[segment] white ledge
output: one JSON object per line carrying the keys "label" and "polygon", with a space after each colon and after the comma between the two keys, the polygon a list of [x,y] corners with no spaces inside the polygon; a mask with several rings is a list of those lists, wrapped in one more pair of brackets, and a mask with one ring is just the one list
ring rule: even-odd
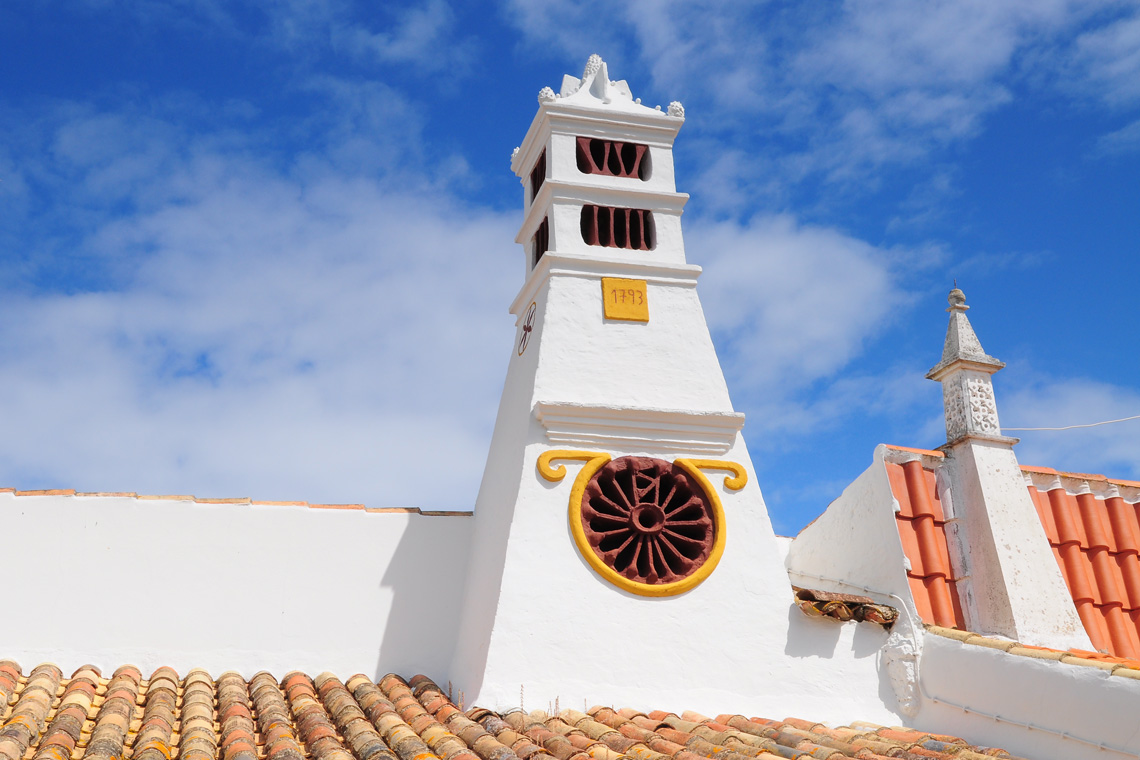
{"label": "white ledge", "polygon": [[694,287],[703,269],[698,265],[666,263],[652,260],[647,261],[605,253],[576,254],[551,251],[544,255],[533,268],[508,310],[521,320],[524,310],[547,279],[553,275],[592,278],[599,279],[604,276],[631,277],[645,280],[649,283],[681,287]]}
{"label": "white ledge", "polygon": [[677,454],[724,455],[730,450],[745,422],[745,415],[737,412],[696,412],[662,409],[591,405],[540,401],[534,407],[535,416],[543,423],[548,442],[554,445],[592,447],[615,450]]}

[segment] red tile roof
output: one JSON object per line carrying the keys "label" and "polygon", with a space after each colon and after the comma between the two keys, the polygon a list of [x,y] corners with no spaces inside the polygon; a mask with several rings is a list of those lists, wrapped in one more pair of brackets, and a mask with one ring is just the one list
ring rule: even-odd
{"label": "red tile roof", "polygon": [[566,708],[553,714],[517,711],[501,714],[475,707],[466,712],[432,681],[420,675],[407,682],[392,674],[376,682],[360,674],[343,682],[331,674],[290,673],[281,681],[263,672],[248,680],[232,671],[215,680],[203,670],[192,670],[183,678],[170,668],[159,668],[146,680],[134,666],[120,667],[109,681],[96,668],[84,665],[68,680],[54,664],[39,665],[25,678],[13,662],[0,662],[0,757],[4,760],[110,760],[127,757],[133,760],[519,760],[767,760],[808,757],[823,759],[905,757],[965,760],[1012,756],[1003,750],[971,745],[960,738],[862,723],[836,728],[792,717],[781,721],[727,714],[713,719],[693,713],[676,714],[595,707],[586,712]]}
{"label": "red tile roof", "polygon": [[[1079,489],[1080,482],[1136,487],[1140,482],[1111,480],[1099,475],[1060,473],[1046,468],[1022,467],[1023,473],[1054,476],[1053,487],[1041,491],[1033,484],[1027,485],[1078,612],[1094,646],[1119,662],[1140,660],[1140,503],[1129,503],[1111,491],[1093,492],[1090,488]],[[927,623],[956,629],[966,629],[955,590],[955,581],[948,556],[944,522],[932,468],[942,456],[940,452],[890,447],[926,456],[902,464],[886,463],[894,498],[899,502],[901,509],[896,518],[906,557],[912,565],[908,575],[920,616]],[[1077,483],[1078,489],[1086,493],[1071,493],[1061,483],[1061,477]]]}
{"label": "red tile roof", "polygon": [[1093,644],[1098,649],[1119,657],[1140,659],[1140,526],[1138,522],[1140,504],[1128,504],[1119,496],[1095,495],[1091,492],[1071,494],[1057,480],[1055,488],[1042,492],[1033,484],[1028,487],[1080,617]]}
{"label": "red tile roof", "polygon": [[887,471],[893,493],[900,506],[900,511],[896,513],[896,520],[905,555],[909,562],[908,581],[920,615],[924,621],[951,628],[964,628],[964,619],[957,591],[957,582],[952,569],[945,532],[945,519],[935,485],[935,473],[925,469],[921,460],[914,460],[903,464],[886,463]]}

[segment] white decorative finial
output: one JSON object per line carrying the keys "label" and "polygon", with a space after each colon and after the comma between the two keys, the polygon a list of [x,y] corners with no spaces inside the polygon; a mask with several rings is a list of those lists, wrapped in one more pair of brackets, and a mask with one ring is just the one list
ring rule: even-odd
{"label": "white decorative finial", "polygon": [[947,310],[951,314],[941,362],[926,375],[930,377],[953,362],[966,361],[992,368],[991,374],[1005,365],[995,358],[986,354],[965,313],[970,307],[966,305],[964,292],[956,287],[949,293],[947,301],[950,305]]}
{"label": "white decorative finial", "polygon": [[685,110],[681,102],[677,101],[673,101],[668,104],[667,111],[668,115],[677,118],[685,118]]}
{"label": "white decorative finial", "polygon": [[538,103],[543,104],[553,102],[557,97],[552,88],[548,86],[541,88],[538,94]]}
{"label": "white decorative finial", "polygon": [[560,89],[554,99],[550,98],[545,88],[539,95],[540,104],[547,105],[554,103],[556,99],[559,106],[584,107],[595,108],[601,105],[615,110],[635,112],[646,108],[639,100],[635,100],[626,81],[610,78],[607,64],[600,55],[594,54],[589,56],[583,71],[581,78],[568,74],[563,77]]}
{"label": "white decorative finial", "polygon": [[513,161],[518,154],[520,150],[520,147],[516,146],[511,153],[511,160]]}
{"label": "white decorative finial", "polygon": [[589,57],[585,66],[583,75],[581,79],[583,84],[596,73],[601,70],[604,62],[600,55],[595,53]]}
{"label": "white decorative finial", "polygon": [[1014,440],[1002,438],[990,376],[1005,366],[1000,360],[986,354],[966,315],[968,308],[963,291],[957,288],[955,284],[948,297],[950,317],[941,361],[927,373],[926,378],[942,383],[948,442],[953,442],[966,435],[979,435],[1000,440]]}

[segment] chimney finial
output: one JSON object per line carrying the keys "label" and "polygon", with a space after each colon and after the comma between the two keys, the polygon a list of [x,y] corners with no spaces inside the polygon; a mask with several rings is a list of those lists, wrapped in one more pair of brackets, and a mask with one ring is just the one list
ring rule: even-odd
{"label": "chimney finial", "polygon": [[948,296],[948,300],[950,307],[947,311],[961,310],[962,311],[970,309],[965,303],[965,295],[963,291],[958,288],[955,279],[954,287],[950,292]]}

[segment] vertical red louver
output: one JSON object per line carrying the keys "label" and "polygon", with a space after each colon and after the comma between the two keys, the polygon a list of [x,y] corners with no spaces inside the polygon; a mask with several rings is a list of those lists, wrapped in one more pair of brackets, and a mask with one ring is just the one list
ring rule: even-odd
{"label": "vertical red louver", "polygon": [[531,201],[533,201],[546,178],[546,161],[545,150],[543,150],[530,174]]}
{"label": "vertical red louver", "polygon": [[589,245],[649,251],[654,249],[652,213],[648,210],[610,207],[591,205],[584,205],[581,214],[581,230],[584,241]]}
{"label": "vertical red louver", "polygon": [[648,147],[646,145],[583,137],[578,137],[576,155],[578,168],[582,173],[621,177],[635,177],[647,181],[649,174]]}
{"label": "vertical red louver", "polygon": [[544,218],[537,230],[533,239],[534,257],[533,261],[535,266],[547,251],[549,246],[549,230],[548,219]]}

